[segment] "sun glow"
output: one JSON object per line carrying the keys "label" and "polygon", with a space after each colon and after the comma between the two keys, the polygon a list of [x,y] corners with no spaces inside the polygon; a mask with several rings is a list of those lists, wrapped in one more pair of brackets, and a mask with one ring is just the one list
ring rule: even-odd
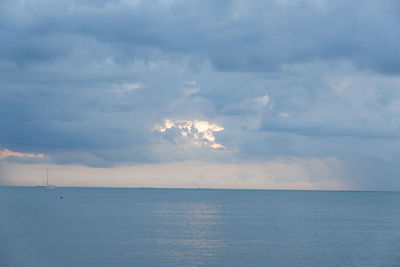
{"label": "sun glow", "polygon": [[216,123],[212,123],[207,121],[193,120],[175,120],[165,119],[163,125],[157,125],[154,129],[160,132],[165,132],[170,129],[175,128],[180,130],[181,137],[182,136],[193,139],[193,143],[197,146],[207,146],[213,149],[224,149],[225,147],[221,144],[217,143],[214,134],[215,132],[219,132],[224,130],[224,128]]}

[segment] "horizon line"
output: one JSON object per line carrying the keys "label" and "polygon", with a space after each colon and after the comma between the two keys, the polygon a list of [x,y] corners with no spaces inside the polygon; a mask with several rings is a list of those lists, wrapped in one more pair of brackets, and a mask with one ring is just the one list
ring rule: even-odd
{"label": "horizon line", "polygon": [[[117,187],[107,186],[109,187],[99,186],[57,186],[57,188],[65,188],[69,189],[74,188],[86,188],[91,189],[89,188],[108,189],[173,189],[178,190],[176,189],[189,190],[245,190],[250,191],[248,190],[259,191],[299,191],[334,192],[380,192],[395,193],[399,193],[400,191],[390,190],[356,190],[336,189],[338,190],[332,189],[282,189],[260,188],[220,188],[198,187],[133,187],[129,186],[123,187],[115,186]],[[8,187],[31,188],[43,188],[46,186],[38,185],[0,185],[0,188]]]}

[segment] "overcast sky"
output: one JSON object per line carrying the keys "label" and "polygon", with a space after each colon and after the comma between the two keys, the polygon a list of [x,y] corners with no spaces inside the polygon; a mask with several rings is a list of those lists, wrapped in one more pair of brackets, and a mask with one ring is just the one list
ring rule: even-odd
{"label": "overcast sky", "polygon": [[250,188],[400,190],[400,21],[400,2],[396,0],[344,0],[196,1],[164,0],[140,1],[2,0],[0,7],[0,183],[4,185],[34,185],[42,183],[45,166],[49,166],[52,181],[58,185]]}

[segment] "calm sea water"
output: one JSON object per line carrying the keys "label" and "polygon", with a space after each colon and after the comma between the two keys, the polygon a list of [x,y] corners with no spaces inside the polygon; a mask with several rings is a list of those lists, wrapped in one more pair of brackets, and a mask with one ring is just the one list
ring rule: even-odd
{"label": "calm sea water", "polygon": [[0,188],[0,266],[5,267],[111,266],[294,266],[320,267],[329,266],[400,266],[400,193],[378,192],[271,191],[253,190],[195,190],[173,189],[111,189],[61,188],[57,190],[46,190],[38,188]]}

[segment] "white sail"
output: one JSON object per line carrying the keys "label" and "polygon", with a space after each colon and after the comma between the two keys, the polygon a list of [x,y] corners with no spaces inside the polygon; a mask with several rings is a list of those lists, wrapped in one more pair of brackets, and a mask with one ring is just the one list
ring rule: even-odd
{"label": "white sail", "polygon": [[46,169],[46,184],[45,188],[48,189],[55,189],[57,188],[56,185],[49,184],[48,180],[49,182],[48,170],[48,166]]}

